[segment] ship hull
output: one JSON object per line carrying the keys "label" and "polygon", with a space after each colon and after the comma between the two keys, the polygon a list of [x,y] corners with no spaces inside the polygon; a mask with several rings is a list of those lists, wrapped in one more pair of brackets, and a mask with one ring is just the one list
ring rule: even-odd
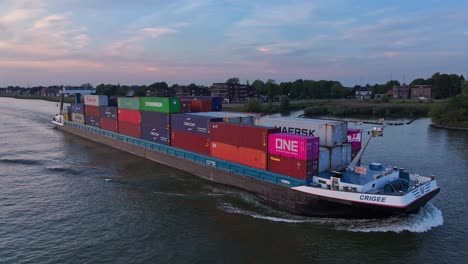
{"label": "ship hull", "polygon": [[225,170],[191,161],[186,159],[151,150],[113,138],[93,133],[74,127],[64,125],[62,126],[56,126],[57,129],[82,137],[86,139],[112,147],[162,164],[188,172],[211,182],[228,186],[247,191],[259,197],[272,206],[281,210],[297,215],[327,217],[354,218],[379,218],[416,212],[434,196],[439,192],[439,189],[427,194],[414,202],[403,208],[360,203],[355,201],[349,201],[326,197],[309,193],[298,191],[288,187],[249,177],[230,171]]}

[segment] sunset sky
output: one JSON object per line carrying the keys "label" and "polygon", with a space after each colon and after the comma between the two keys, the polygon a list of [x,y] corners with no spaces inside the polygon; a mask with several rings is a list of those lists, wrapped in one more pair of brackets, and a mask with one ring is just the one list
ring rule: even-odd
{"label": "sunset sky", "polygon": [[337,80],[348,86],[360,84],[385,82],[391,78],[408,82],[419,77],[428,78],[433,72],[453,73],[466,75],[468,71],[468,1],[435,0],[415,1],[370,1],[365,0],[347,1],[336,0],[318,1],[177,0],[171,1],[135,0],[0,0],[0,86],[15,85],[31,86],[60,84],[77,85],[88,82],[97,85],[101,83],[148,84],[158,81],[165,81],[169,84],[208,84],[225,81],[229,77],[240,77],[240,82],[273,79],[279,82],[300,79]]}

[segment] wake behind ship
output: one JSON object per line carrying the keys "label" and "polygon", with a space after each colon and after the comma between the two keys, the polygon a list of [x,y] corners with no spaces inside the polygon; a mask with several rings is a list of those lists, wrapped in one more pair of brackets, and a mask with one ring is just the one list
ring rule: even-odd
{"label": "wake behind ship", "polygon": [[378,163],[360,164],[360,159],[371,139],[382,134],[382,127],[371,131],[367,141],[362,144],[362,130],[348,129],[346,122],[328,121],[299,118],[268,118],[253,114],[221,112],[221,98],[213,97],[162,98],[150,97],[135,98],[123,97],[113,100],[105,96],[85,95],[83,104],[74,104],[65,108],[52,120],[56,128],[142,157],[186,171],[210,181],[241,189],[253,193],[275,207],[296,214],[310,216],[353,218],[377,218],[416,212],[437,194],[440,190],[434,177],[408,173],[403,169]]}

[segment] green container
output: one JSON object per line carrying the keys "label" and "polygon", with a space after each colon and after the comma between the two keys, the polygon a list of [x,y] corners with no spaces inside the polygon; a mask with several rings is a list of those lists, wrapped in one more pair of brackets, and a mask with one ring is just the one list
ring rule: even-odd
{"label": "green container", "polygon": [[180,100],[179,98],[175,98],[153,97],[141,97],[140,100],[141,110],[144,111],[154,112],[167,113],[179,113],[180,111]]}
{"label": "green container", "polygon": [[140,110],[140,98],[134,97],[119,97],[118,100],[118,108],[124,109],[139,110]]}

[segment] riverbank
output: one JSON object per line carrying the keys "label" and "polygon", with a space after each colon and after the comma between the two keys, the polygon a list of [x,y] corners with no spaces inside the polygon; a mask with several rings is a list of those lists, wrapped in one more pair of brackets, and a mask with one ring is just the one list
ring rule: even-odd
{"label": "riverbank", "polygon": [[[19,99],[36,100],[42,100],[54,102],[60,102],[60,97],[44,96],[37,96],[19,95],[0,95],[0,97],[4,97],[11,98]],[[75,101],[74,97],[67,97],[63,99],[65,103],[72,103]]]}
{"label": "riverbank", "polygon": [[445,124],[439,124],[433,123],[429,125],[432,127],[443,129],[453,130],[462,131],[468,131],[468,125],[466,126],[449,125]]}

